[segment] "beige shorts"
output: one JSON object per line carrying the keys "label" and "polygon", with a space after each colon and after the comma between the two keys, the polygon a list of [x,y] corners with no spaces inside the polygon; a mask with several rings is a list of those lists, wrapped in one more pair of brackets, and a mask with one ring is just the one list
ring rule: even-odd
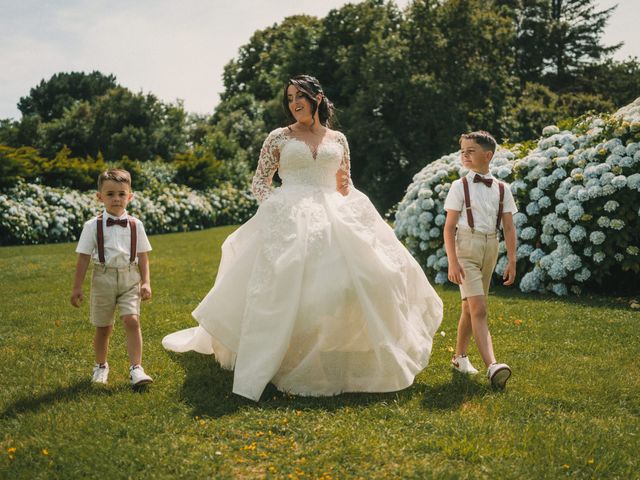
{"label": "beige shorts", "polygon": [[120,316],[140,314],[140,285],[141,277],[137,265],[120,268],[105,267],[95,263],[93,270],[91,285],[90,319],[93,325],[97,327],[106,327],[114,324],[116,306],[118,307]]}
{"label": "beige shorts", "polygon": [[498,254],[498,239],[496,233],[486,234],[476,231],[457,229],[455,244],[457,257],[464,271],[464,278],[460,288],[461,296],[464,301],[467,297],[488,295],[492,275],[496,265]]}

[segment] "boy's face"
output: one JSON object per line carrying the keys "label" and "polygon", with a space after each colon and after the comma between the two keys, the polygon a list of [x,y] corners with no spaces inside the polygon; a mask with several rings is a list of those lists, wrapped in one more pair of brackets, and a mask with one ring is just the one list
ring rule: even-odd
{"label": "boy's face", "polygon": [[489,165],[493,155],[492,150],[487,150],[473,140],[467,139],[461,139],[461,160],[464,167],[479,173],[488,173],[489,169]]}
{"label": "boy's face", "polygon": [[111,180],[107,180],[102,183],[101,190],[97,192],[97,197],[104,205],[107,212],[111,215],[117,217],[123,215],[129,202],[133,199],[133,194],[130,190],[129,185]]}

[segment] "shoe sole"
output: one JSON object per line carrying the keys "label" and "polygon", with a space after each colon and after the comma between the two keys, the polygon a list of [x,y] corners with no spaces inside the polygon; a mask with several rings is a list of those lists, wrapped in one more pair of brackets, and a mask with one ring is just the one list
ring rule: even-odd
{"label": "shoe sole", "polygon": [[131,385],[135,387],[140,386],[147,385],[153,383],[153,380],[142,380],[136,383],[131,383]]}
{"label": "shoe sole", "polygon": [[463,371],[459,369],[452,365],[452,369],[453,371],[463,375],[476,375],[479,373],[478,371],[472,372]]}
{"label": "shoe sole", "polygon": [[504,389],[507,382],[511,375],[511,370],[505,367],[496,371],[491,378],[491,383],[493,387],[500,389]]}

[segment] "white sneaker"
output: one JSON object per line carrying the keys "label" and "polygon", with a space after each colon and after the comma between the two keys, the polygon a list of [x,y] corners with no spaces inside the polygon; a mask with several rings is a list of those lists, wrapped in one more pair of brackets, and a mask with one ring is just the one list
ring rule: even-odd
{"label": "white sneaker", "polygon": [[131,385],[135,386],[139,386],[148,384],[153,382],[153,379],[148,375],[145,372],[141,365],[130,366],[130,381]]}
{"label": "white sneaker", "polygon": [[489,366],[487,372],[487,376],[492,386],[500,389],[504,389],[507,381],[510,377],[512,372],[510,368],[507,364],[501,363],[494,363]]}
{"label": "white sneaker", "polygon": [[96,363],[93,369],[93,373],[92,382],[94,383],[107,384],[108,379],[109,369],[108,363],[100,364]]}
{"label": "white sneaker", "polygon": [[454,356],[451,361],[452,367],[457,371],[464,374],[474,375],[478,373],[478,369],[474,368],[469,359],[466,355]]}

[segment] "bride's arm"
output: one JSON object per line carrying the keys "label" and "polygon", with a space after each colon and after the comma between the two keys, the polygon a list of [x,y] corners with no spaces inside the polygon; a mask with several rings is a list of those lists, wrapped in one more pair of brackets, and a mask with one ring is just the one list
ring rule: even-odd
{"label": "bride's arm", "polygon": [[336,174],[336,190],[344,196],[348,195],[352,183],[350,173],[350,153],[348,143],[345,136],[342,134],[338,134],[338,140],[343,148],[343,157],[339,168]]}
{"label": "bride's arm", "polygon": [[261,203],[268,198],[272,191],[271,185],[273,177],[279,166],[280,154],[277,139],[277,135],[273,131],[265,140],[261,149],[258,165],[252,181],[251,190],[258,203]]}

